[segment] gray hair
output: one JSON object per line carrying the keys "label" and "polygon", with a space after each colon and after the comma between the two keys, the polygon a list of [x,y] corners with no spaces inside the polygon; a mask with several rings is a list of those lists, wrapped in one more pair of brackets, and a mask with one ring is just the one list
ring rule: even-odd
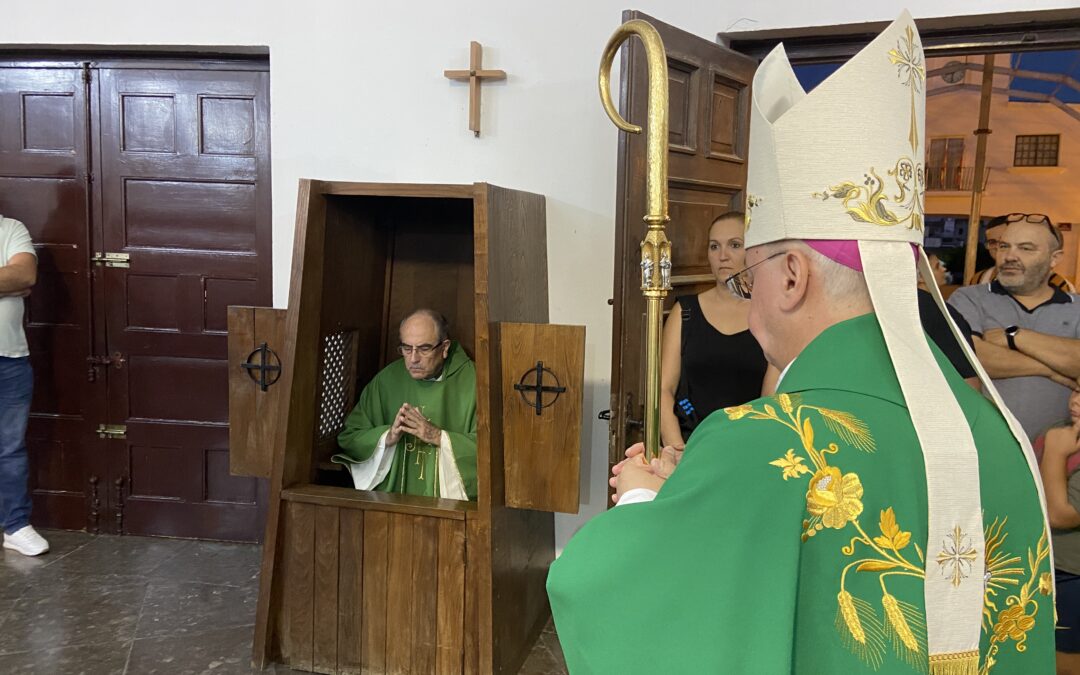
{"label": "gray hair", "polygon": [[437,339],[439,344],[450,338],[449,325],[447,320],[444,315],[434,310],[426,308],[418,308],[411,312],[402,319],[399,325],[399,334],[405,323],[414,316],[422,315],[427,317],[432,320],[436,327]]}
{"label": "gray hair", "polygon": [[771,243],[775,246],[786,246],[796,248],[805,254],[822,279],[821,286],[826,297],[832,302],[837,304],[841,303],[862,302],[872,304],[871,298],[863,272],[850,268],[831,259],[817,251],[801,240],[791,239]]}

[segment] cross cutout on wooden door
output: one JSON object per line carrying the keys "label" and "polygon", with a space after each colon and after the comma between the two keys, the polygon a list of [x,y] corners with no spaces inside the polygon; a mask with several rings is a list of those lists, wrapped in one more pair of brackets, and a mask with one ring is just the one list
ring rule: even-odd
{"label": "cross cutout on wooden door", "polygon": [[444,70],[444,76],[450,79],[469,82],[469,127],[477,138],[480,134],[481,84],[485,80],[501,80],[507,78],[504,70],[483,70],[482,65],[482,45],[473,40],[470,44],[470,64],[468,70]]}

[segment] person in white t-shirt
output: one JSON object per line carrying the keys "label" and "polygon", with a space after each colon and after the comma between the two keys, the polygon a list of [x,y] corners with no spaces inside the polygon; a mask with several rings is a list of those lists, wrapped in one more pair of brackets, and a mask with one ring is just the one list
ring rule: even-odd
{"label": "person in white t-shirt", "polygon": [[0,514],[4,531],[3,547],[32,557],[49,551],[49,543],[30,526],[31,501],[28,489],[29,467],[25,435],[29,416],[33,386],[33,374],[29,359],[29,350],[23,326],[24,298],[29,295],[37,276],[37,258],[28,231],[22,222],[0,215]]}

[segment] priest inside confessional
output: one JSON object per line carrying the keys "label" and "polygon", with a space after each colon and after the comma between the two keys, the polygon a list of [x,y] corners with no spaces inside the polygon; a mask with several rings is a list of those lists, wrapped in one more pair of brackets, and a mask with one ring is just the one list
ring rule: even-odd
{"label": "priest inside confessional", "polygon": [[366,385],[336,439],[343,452],[334,456],[333,461],[347,466],[357,490],[371,490],[463,500],[476,499],[476,387],[475,366],[458,341],[451,339],[447,318],[433,310],[421,308],[411,312],[400,322],[398,351],[402,356],[385,367]]}

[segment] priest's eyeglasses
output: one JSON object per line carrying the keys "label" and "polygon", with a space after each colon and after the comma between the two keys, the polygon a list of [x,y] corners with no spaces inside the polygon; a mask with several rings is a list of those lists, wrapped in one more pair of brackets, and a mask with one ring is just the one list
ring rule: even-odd
{"label": "priest's eyeglasses", "polygon": [[730,292],[738,297],[749,298],[753,287],[753,269],[773,259],[790,252],[786,250],[772,254],[761,260],[726,278],[724,282]]}
{"label": "priest's eyeglasses", "polygon": [[403,356],[409,356],[415,352],[420,354],[422,356],[428,356],[443,345],[448,340],[444,340],[436,344],[424,344],[415,346],[402,343],[398,345],[398,351]]}

